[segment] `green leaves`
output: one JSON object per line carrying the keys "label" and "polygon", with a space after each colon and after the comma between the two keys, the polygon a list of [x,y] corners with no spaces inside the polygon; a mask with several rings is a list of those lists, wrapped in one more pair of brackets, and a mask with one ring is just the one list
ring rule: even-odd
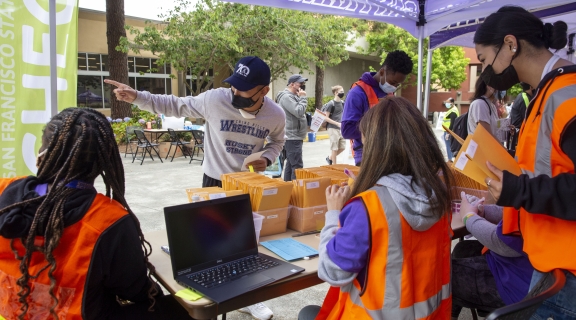
{"label": "green leaves", "polygon": [[266,61],[271,69],[272,80],[283,77],[290,67],[301,70],[310,70],[310,62],[322,67],[333,66],[348,58],[346,47],[352,43],[349,34],[353,29],[352,19],[314,14],[306,12],[222,2],[215,0],[199,0],[193,7],[187,0],[178,0],[174,8],[159,16],[165,23],[160,25],[149,22],[143,31],[129,26],[125,27],[134,37],[133,41],[123,39],[118,49],[126,52],[131,50],[137,53],[141,50],[148,50],[160,57],[160,63],[170,63],[175,70],[188,72],[197,82],[195,95],[206,90],[212,85],[212,80],[204,81],[204,76],[208,70],[223,71],[232,70],[236,61],[247,55],[257,55]]}
{"label": "green leaves", "polygon": [[[369,26],[366,38],[369,45],[368,53],[374,53],[380,56],[383,62],[388,52],[395,50],[403,50],[410,56],[414,63],[413,74],[418,75],[417,64],[418,66],[418,40],[406,31],[398,27],[386,24],[371,22],[366,22]],[[434,89],[444,88],[448,90],[453,89],[459,89],[462,82],[466,81],[466,68],[470,60],[464,57],[464,52],[462,48],[450,46],[435,49],[432,57],[431,86]],[[424,54],[426,57],[428,39],[425,39],[424,48]],[[423,70],[426,70],[427,61],[423,60]],[[423,82],[426,78],[426,74],[423,74]]]}

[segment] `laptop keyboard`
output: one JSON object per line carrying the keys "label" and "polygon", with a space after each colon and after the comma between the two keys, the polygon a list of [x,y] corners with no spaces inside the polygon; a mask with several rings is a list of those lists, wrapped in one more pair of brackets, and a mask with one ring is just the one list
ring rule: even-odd
{"label": "laptop keyboard", "polygon": [[279,265],[280,263],[256,256],[251,256],[212,268],[205,271],[189,275],[188,278],[200,285],[206,288],[211,288],[234,280],[249,274],[274,267]]}

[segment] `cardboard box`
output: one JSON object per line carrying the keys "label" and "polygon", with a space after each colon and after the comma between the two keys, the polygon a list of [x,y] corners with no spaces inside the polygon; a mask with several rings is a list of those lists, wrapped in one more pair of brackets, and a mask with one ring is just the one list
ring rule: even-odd
{"label": "cardboard box", "polygon": [[200,197],[200,201],[217,199],[220,198],[234,196],[243,194],[244,193],[240,190],[226,191],[221,188],[217,187],[209,187],[205,188],[187,188],[186,191],[189,203],[194,201],[192,201],[192,196],[197,195]]}
{"label": "cardboard box", "polygon": [[254,212],[265,217],[262,223],[262,228],[260,232],[260,237],[264,236],[277,234],[286,232],[288,220],[289,207],[285,207],[287,208],[274,209],[263,211]]}
{"label": "cardboard box", "polygon": [[324,226],[325,222],[325,215],[327,211],[327,205],[322,205],[320,206],[303,208],[292,206],[290,208],[290,213],[288,221],[288,228],[300,232],[305,232],[317,230],[321,230]]}

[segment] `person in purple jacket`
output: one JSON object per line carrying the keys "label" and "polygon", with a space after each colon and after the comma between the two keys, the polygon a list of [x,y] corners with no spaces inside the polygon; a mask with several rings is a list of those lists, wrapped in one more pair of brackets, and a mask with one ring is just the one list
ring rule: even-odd
{"label": "person in purple jacket", "polygon": [[502,235],[502,207],[495,205],[483,205],[483,199],[461,193],[462,201],[460,211],[460,215],[466,228],[477,240],[468,240],[459,242],[454,248],[452,254],[452,294],[453,298],[452,311],[452,319],[457,320],[462,307],[476,308],[481,316],[494,309],[521,301],[527,294],[534,269],[530,263],[526,254],[522,251],[523,239],[519,236]]}
{"label": "person in purple jacket", "polygon": [[[355,164],[359,167],[362,159],[362,149],[361,134],[358,127],[359,123],[363,116],[371,108],[368,97],[370,95],[374,95],[378,98],[382,98],[395,92],[405,80],[408,74],[412,72],[413,67],[413,63],[409,56],[403,51],[397,50],[388,53],[383,64],[378,72],[365,72],[356,84],[348,93],[344,106],[341,124],[341,130],[342,136],[346,139],[353,139],[353,145]],[[366,84],[365,88],[371,88],[372,92],[365,92],[363,87],[359,82]]]}

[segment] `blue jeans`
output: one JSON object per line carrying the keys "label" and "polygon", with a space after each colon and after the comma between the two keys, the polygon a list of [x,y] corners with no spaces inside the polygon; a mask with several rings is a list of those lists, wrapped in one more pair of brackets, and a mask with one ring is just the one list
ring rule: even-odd
{"label": "blue jeans", "polygon": [[450,145],[450,140],[446,140],[446,136],[450,136],[451,135],[447,132],[446,133],[445,131],[443,136],[446,147],[446,152],[448,160],[450,160],[451,161],[454,156],[451,150]]}
{"label": "blue jeans", "polygon": [[[533,320],[543,320],[552,319],[556,320],[567,319],[576,319],[576,276],[567,271],[564,271],[566,278],[566,283],[562,290],[552,297],[545,301],[531,318]],[[542,278],[543,274],[537,271],[534,271],[530,285],[530,290],[534,287],[537,282]]]}

